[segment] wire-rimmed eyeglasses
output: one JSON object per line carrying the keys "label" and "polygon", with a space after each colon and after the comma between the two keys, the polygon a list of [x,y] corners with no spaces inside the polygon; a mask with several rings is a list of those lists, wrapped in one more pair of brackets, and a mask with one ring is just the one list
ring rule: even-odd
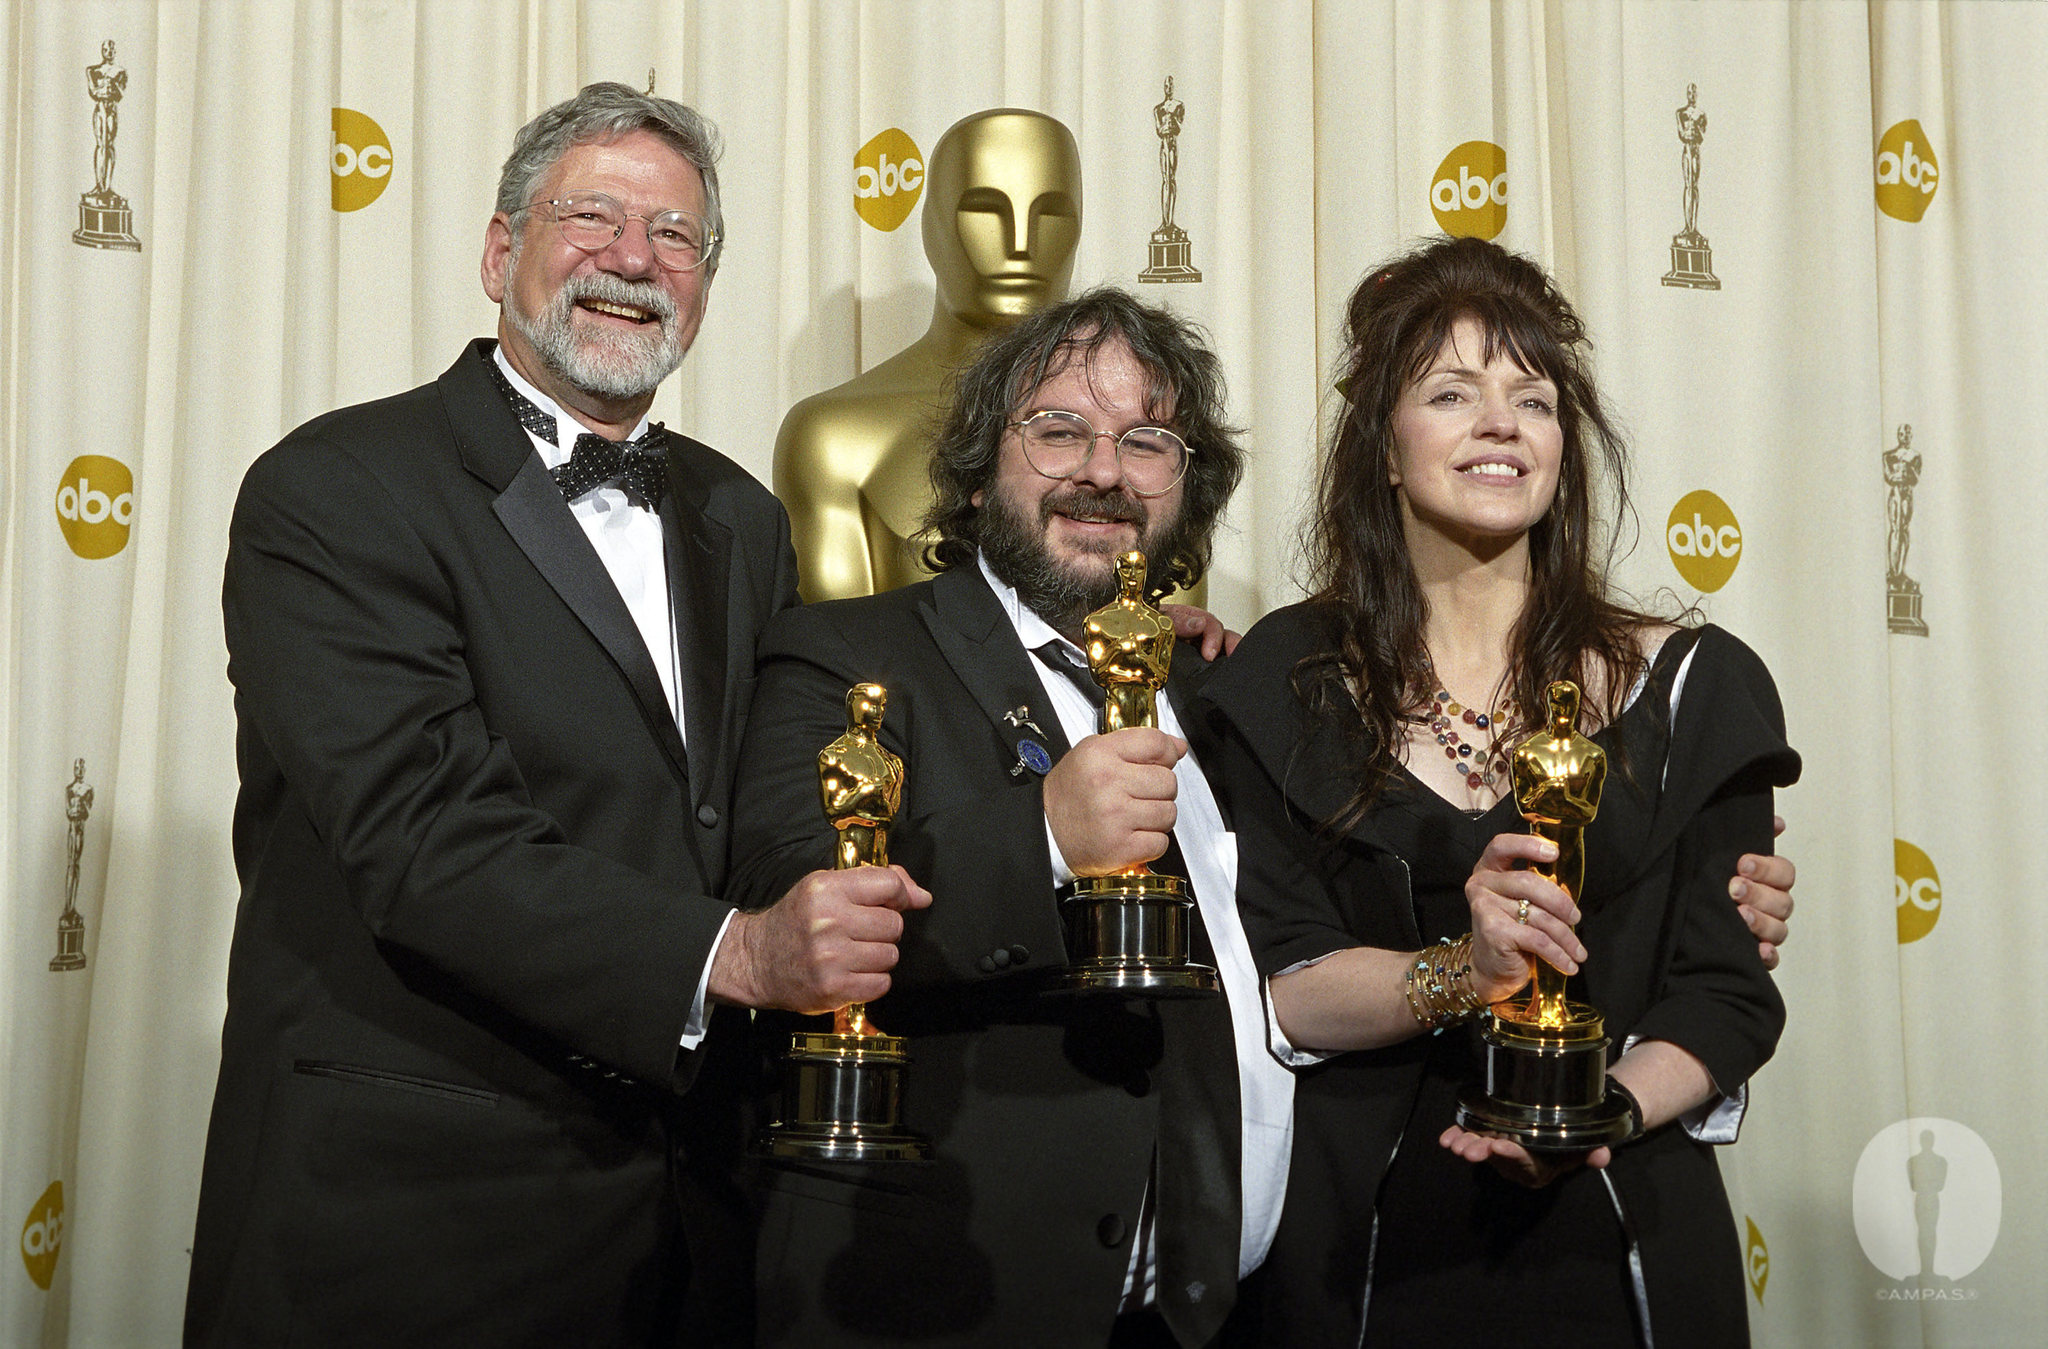
{"label": "wire-rimmed eyeglasses", "polygon": [[512,213],[536,211],[553,220],[565,241],[582,251],[599,252],[619,238],[628,219],[642,220],[653,255],[662,266],[673,271],[692,271],[716,256],[722,239],[700,215],[674,208],[651,218],[626,211],[621,203],[606,193],[580,190],[561,198],[532,202]]}
{"label": "wire-rimmed eyeglasses", "polygon": [[1113,443],[1123,478],[1133,495],[1156,498],[1170,491],[1182,479],[1194,450],[1174,431],[1154,426],[1136,426],[1119,435],[1096,431],[1088,419],[1069,411],[1040,409],[1008,425],[1018,431],[1027,460],[1035,471],[1048,478],[1066,479],[1081,471],[1092,455],[1096,440],[1107,438]]}

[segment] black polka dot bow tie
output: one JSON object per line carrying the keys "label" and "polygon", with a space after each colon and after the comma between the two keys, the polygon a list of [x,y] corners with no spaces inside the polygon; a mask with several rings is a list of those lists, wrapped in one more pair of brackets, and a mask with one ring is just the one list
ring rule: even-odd
{"label": "black polka dot bow tie", "polygon": [[550,470],[551,476],[567,500],[572,502],[603,486],[620,487],[636,505],[657,511],[666,485],[665,435],[662,426],[656,422],[639,440],[620,444],[587,432],[578,435],[569,461]]}
{"label": "black polka dot bow tie", "polygon": [[[549,471],[567,501],[573,501],[602,486],[621,487],[634,503],[656,512],[666,486],[665,437],[662,425],[654,422],[638,441],[612,442],[589,432],[579,434],[567,462]],[[558,421],[514,388],[494,359],[484,362],[489,377],[507,401],[516,418],[527,431],[552,445],[557,443]]]}

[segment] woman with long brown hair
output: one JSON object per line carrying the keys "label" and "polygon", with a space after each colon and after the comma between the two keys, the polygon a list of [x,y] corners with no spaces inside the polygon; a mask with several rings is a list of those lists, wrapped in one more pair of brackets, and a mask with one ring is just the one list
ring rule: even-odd
{"label": "woman with long brown hair", "polygon": [[[1204,692],[1221,747],[1206,761],[1240,845],[1239,898],[1269,989],[1275,1051],[1297,1065],[1297,1142],[1285,1216],[1268,1263],[1269,1341],[1278,1344],[1739,1344],[1747,1338],[1741,1256],[1709,1143],[1731,1141],[1750,1077],[1773,1051],[1784,1007],[1724,886],[1740,853],[1769,851],[1773,789],[1797,776],[1771,677],[1749,649],[1715,626],[1680,628],[1619,601],[1606,577],[1614,523],[1626,518],[1625,448],[1590,379],[1579,318],[1538,265],[1478,239],[1438,239],[1369,274],[1349,301],[1344,416],[1324,456],[1310,544],[1313,597],[1258,624]],[[1612,1071],[1634,1121],[1628,1141],[1578,1154],[1537,1153],[1454,1124],[1457,1093],[1481,1071],[1475,1016],[1528,983],[1532,958],[1552,962],[1607,1019]],[[1524,867],[1555,856],[1517,815],[1507,758],[1546,717],[1546,685],[1562,678],[1584,690],[1577,728],[1605,749],[1610,767],[1597,819],[1588,829],[1581,901]]]}

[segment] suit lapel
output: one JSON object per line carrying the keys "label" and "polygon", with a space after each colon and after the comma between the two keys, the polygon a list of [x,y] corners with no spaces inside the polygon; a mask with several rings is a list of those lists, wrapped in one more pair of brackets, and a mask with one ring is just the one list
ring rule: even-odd
{"label": "suit lapel", "polygon": [[1198,647],[1188,639],[1176,638],[1167,683],[1163,692],[1185,736],[1193,723],[1199,695],[1209,664],[1201,655]]}
{"label": "suit lapel", "polygon": [[[731,640],[725,623],[741,609],[724,601],[729,584],[733,541],[730,530],[704,513],[697,485],[682,473],[671,433],[668,492],[661,511],[668,543],[666,554],[675,636],[678,648],[688,752],[701,766],[725,763],[723,737],[732,719],[726,701],[729,693],[728,664]],[[692,782],[699,797],[710,788],[714,774],[705,772]]]}
{"label": "suit lapel", "polygon": [[1056,759],[1070,748],[1031,659],[1021,645],[1005,612],[976,566],[960,566],[941,574],[933,580],[929,604],[919,614],[951,668],[1013,753],[1028,739],[1038,742]]}
{"label": "suit lapel", "polygon": [[619,669],[654,734],[681,776],[688,777],[684,746],[651,656],[612,578],[547,473],[528,436],[480,364],[490,359],[491,343],[479,339],[440,380],[440,388],[465,468],[499,492],[491,507],[518,547]]}

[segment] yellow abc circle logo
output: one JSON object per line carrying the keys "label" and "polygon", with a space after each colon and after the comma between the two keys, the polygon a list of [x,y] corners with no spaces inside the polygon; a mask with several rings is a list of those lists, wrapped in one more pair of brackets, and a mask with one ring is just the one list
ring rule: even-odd
{"label": "yellow abc circle logo", "polygon": [[1754,1220],[1745,1216],[1747,1230],[1745,1248],[1746,1277],[1752,1292],[1758,1302],[1762,1302],[1769,1275],[1769,1258],[1767,1245]]}
{"label": "yellow abc circle logo", "polygon": [[1894,218],[1915,223],[1922,218],[1938,186],[1939,166],[1935,153],[1918,121],[1910,119],[1896,124],[1884,133],[1880,141],[1875,163],[1876,198],[1881,211]]}
{"label": "yellow abc circle logo", "polygon": [[339,213],[359,210],[377,200],[388,185],[394,162],[389,140],[382,128],[367,115],[344,107],[332,108],[332,137],[330,153],[332,180],[332,208]]}
{"label": "yellow abc circle logo", "polygon": [[925,167],[920,150],[907,134],[893,126],[875,136],[856,153],[854,182],[855,210],[866,223],[885,232],[895,230],[904,222],[920,198],[925,178]]}
{"label": "yellow abc circle logo", "polygon": [[128,542],[134,509],[133,478],[129,467],[117,460],[101,455],[85,455],[74,459],[64,472],[54,502],[59,527],[72,551],[84,559],[102,559],[119,553]]}
{"label": "yellow abc circle logo", "polygon": [[1470,141],[1456,147],[1444,159],[1433,176],[1429,201],[1439,227],[1448,235],[1492,240],[1505,226],[1508,199],[1506,154],[1502,147],[1487,141]]}
{"label": "yellow abc circle logo", "polygon": [[1732,577],[1740,557],[1743,539],[1736,517],[1724,501],[1711,491],[1702,489],[1687,494],[1674,505],[1667,520],[1666,540],[1671,559],[1682,578],[1696,590],[1706,594],[1719,590]]}
{"label": "yellow abc circle logo", "polygon": [[1932,931],[1940,917],[1942,898],[1940,880],[1931,858],[1920,848],[1904,840],[1894,839],[1895,885],[1898,942],[1904,944],[1919,940]]}
{"label": "yellow abc circle logo", "polygon": [[61,1246],[64,1223],[64,1207],[61,1181],[53,1181],[31,1210],[24,1224],[20,1241],[20,1251],[29,1276],[40,1289],[49,1290]]}

